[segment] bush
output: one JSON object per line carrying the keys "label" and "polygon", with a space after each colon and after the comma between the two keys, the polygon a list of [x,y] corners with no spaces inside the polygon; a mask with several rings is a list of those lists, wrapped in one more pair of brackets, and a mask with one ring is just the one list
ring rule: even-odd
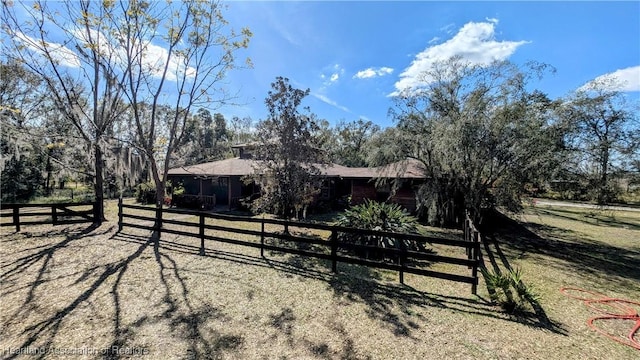
{"label": "bush", "polygon": [[146,183],[142,183],[137,185],[135,189],[135,197],[137,202],[143,204],[156,204],[156,188],[154,182],[148,182]]}
{"label": "bush", "polygon": [[[373,201],[367,200],[362,204],[354,206],[339,216],[336,225],[341,226],[380,231],[399,233],[417,234],[418,230],[417,225],[418,223],[416,218],[408,214],[403,208],[396,204],[381,203]],[[353,233],[338,233],[338,241],[350,244],[400,249],[403,244],[408,250],[425,251],[423,244],[414,241],[394,238]],[[358,255],[363,255],[379,259],[383,258],[383,252],[367,251],[357,251]]]}
{"label": "bush", "polygon": [[527,302],[534,306],[538,303],[539,297],[538,293],[530,287],[525,286],[522,280],[522,273],[519,268],[509,270],[508,273],[498,273],[481,267],[481,272],[485,280],[492,301],[499,304],[504,310],[510,313],[520,313],[524,311]]}

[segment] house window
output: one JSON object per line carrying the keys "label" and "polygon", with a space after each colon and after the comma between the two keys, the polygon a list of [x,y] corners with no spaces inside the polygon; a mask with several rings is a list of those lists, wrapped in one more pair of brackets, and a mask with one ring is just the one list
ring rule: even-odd
{"label": "house window", "polygon": [[221,187],[227,187],[228,185],[228,177],[219,177],[218,180],[218,186]]}

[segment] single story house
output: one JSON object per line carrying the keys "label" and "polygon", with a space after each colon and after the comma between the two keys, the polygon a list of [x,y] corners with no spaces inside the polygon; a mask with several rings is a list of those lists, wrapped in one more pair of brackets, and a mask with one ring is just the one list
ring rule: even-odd
{"label": "single story house", "polygon": [[[411,212],[416,211],[416,201],[415,190],[425,179],[419,162],[410,160],[400,162],[380,167],[366,167],[354,168],[335,164],[317,165],[321,172],[321,176],[325,178],[318,201],[331,201],[350,196],[352,205],[362,203],[365,199],[380,200],[385,200],[389,198],[391,191],[390,185],[376,186],[376,180],[382,178],[397,179],[402,183],[390,200],[401,205]],[[259,196],[259,187],[253,183],[245,184],[243,178],[253,173],[256,161],[251,156],[252,145],[235,145],[233,151],[237,151],[238,157],[188,166],[173,168],[168,171],[168,179],[173,184],[181,184],[184,188],[184,194],[193,199],[197,199],[198,203],[210,206],[224,206],[230,209],[238,207],[241,199]]]}

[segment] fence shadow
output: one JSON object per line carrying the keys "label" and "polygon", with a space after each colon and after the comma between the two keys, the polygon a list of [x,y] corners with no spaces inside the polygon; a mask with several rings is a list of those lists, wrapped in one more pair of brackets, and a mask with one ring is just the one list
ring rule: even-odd
{"label": "fence shadow", "polygon": [[[331,273],[331,261],[295,255],[284,254],[280,255],[273,251],[266,252],[267,258],[260,257],[258,248],[255,256],[208,248],[200,255],[200,247],[169,240],[162,240],[157,244],[161,262],[171,253],[186,254],[196,256],[203,256],[239,264],[272,269],[284,273],[288,276],[323,281],[333,293],[339,306],[346,306],[352,303],[365,304],[367,315],[389,329],[397,336],[415,338],[412,333],[429,321],[420,315],[418,309],[433,307],[441,309],[449,309],[457,312],[483,316],[525,324],[529,326],[564,334],[562,329],[542,323],[537,319],[509,317],[496,312],[492,304],[479,297],[469,298],[428,293],[409,286],[385,281],[381,276],[379,271],[364,266],[344,263],[338,263],[338,273]],[[120,232],[113,240],[140,243],[145,240]]]}
{"label": "fence shadow", "polygon": [[[519,312],[514,314],[516,321],[520,322],[529,326],[544,329],[559,334],[568,335],[567,331],[561,324],[550,319],[542,306],[537,300],[531,299],[526,299],[533,310],[533,314],[525,312]],[[494,233],[485,233],[482,243],[484,252],[494,273],[499,275],[503,273],[501,269],[503,268],[507,271],[512,271],[514,270],[503,251]],[[487,265],[484,259],[483,253],[481,251],[481,267],[487,270]],[[487,287],[488,292],[491,294],[496,290]],[[485,277],[485,284],[489,281]]]}
{"label": "fence shadow", "polygon": [[610,211],[607,215],[607,210],[593,209],[592,211],[585,213],[583,209],[574,210],[562,208],[555,208],[551,209],[541,208],[536,208],[536,212],[543,214],[568,220],[577,221],[588,225],[605,226],[616,228],[625,228],[633,230],[640,230],[640,222],[623,221],[622,219],[614,217],[615,211]]}
{"label": "fence shadow", "polygon": [[549,265],[567,268],[571,271],[590,275],[596,280],[603,281],[602,274],[609,275],[606,280],[620,286],[625,286],[630,282],[640,282],[640,268],[636,264],[640,263],[640,251],[612,246],[606,243],[585,238],[574,231],[547,225],[534,224],[530,223],[526,226],[500,213],[494,213],[491,220],[493,230],[489,233],[491,241],[496,244],[505,244],[506,250],[516,257],[525,257],[531,254],[541,255],[558,261],[549,262]]}
{"label": "fence shadow", "polygon": [[[204,331],[203,324],[207,321],[218,319],[224,321],[226,316],[222,311],[207,304],[195,305],[192,300],[185,279],[173,257],[176,253],[160,245],[157,234],[144,236],[114,232],[115,225],[91,226],[81,229],[75,227],[52,230],[46,233],[47,237],[62,237],[62,241],[17,250],[18,256],[12,256],[10,262],[3,262],[1,275],[3,296],[19,292],[23,302],[14,314],[6,314],[9,321],[0,328],[0,338],[13,337],[20,338],[10,347],[18,349],[50,349],[59,341],[60,331],[70,319],[70,315],[92,304],[97,297],[109,298],[113,313],[107,317],[104,324],[112,324],[111,341],[102,354],[103,359],[128,358],[128,354],[118,351],[134,345],[136,333],[141,326],[164,321],[168,323],[174,336],[182,338],[187,345],[186,356],[192,358],[218,357],[223,352],[235,350],[243,345],[244,339],[241,335]],[[123,313],[131,300],[126,294],[132,283],[128,283],[124,276],[130,276],[132,264],[140,259],[155,259],[163,296],[162,301],[167,310],[158,317],[146,313],[132,324],[123,320]],[[50,276],[60,271],[52,268],[54,262],[61,260],[56,254],[73,245],[73,251],[80,249],[75,241],[93,239],[100,236],[113,240],[125,241],[133,245],[117,255],[117,260],[79,268],[70,273],[66,272],[58,276]],[[80,291],[57,297],[56,304],[60,306],[50,311],[43,311],[49,307],[42,305],[53,300],[36,292],[42,285],[56,286],[61,279],[68,285],[70,279],[76,279],[70,286],[78,286]],[[10,359],[21,357],[19,352],[3,354],[3,358]],[[36,353],[34,358],[45,358],[51,355],[45,351]]]}
{"label": "fence shadow", "polygon": [[[144,242],[132,253],[122,260],[102,266],[84,270],[79,279],[86,278],[86,272],[99,274],[89,286],[78,295],[70,299],[63,300],[66,305],[42,320],[25,327],[21,334],[27,338],[15,348],[25,349],[33,346],[38,342],[36,347],[48,349],[52,346],[62,324],[68,316],[82,304],[88,301],[95,293],[100,288],[114,275],[120,278],[128,265],[142,254],[150,242]],[[36,288],[46,282],[59,280],[60,276],[46,281],[42,279],[42,274],[48,272],[48,268],[55,253],[66,247],[75,240],[102,235],[112,232],[113,227],[92,225],[80,231],[75,231],[67,229],[46,233],[50,236],[55,234],[65,236],[64,240],[49,246],[35,248],[36,252],[32,254],[22,256],[7,265],[10,269],[2,274],[3,279],[30,272],[32,267],[41,262],[43,262],[37,272],[36,279],[29,284],[30,288],[23,305],[11,318],[20,321],[28,316],[38,306],[31,306],[35,300],[34,295]],[[12,359],[21,355],[17,352],[9,355],[6,359]],[[43,358],[47,356],[46,352],[37,353],[38,358]],[[81,271],[66,276],[77,276]],[[120,309],[117,301],[116,308]]]}

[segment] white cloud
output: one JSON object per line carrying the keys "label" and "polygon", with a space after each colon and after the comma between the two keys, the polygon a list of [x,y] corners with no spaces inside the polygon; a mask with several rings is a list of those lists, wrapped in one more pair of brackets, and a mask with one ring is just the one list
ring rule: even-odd
{"label": "white cloud", "polygon": [[346,112],[351,113],[351,112],[347,107],[340,105],[335,101],[322,94],[316,93],[312,93],[310,94],[323,102],[324,102],[328,104]]}
{"label": "white cloud", "polygon": [[[169,55],[167,50],[164,48],[150,43],[146,45],[146,51],[143,56],[143,64],[150,68],[152,76],[160,78],[164,69],[165,61]],[[183,58],[177,54],[173,54],[169,61],[169,65],[167,70],[166,79],[170,81],[176,81],[178,75],[182,76],[182,74],[186,72],[186,77],[190,78],[194,77],[196,73],[196,69],[192,67],[185,67]]]}
{"label": "white cloud", "polygon": [[441,27],[439,30],[448,34],[451,34],[453,31],[453,27],[454,29],[455,25],[454,23],[450,23],[445,26]]}
{"label": "white cloud", "polygon": [[61,44],[50,42],[43,42],[35,39],[23,33],[17,33],[17,38],[34,53],[44,55],[45,51],[46,50],[54,61],[63,66],[75,68],[79,68],[81,65],[79,57],[71,50]]}
{"label": "white cloud", "polygon": [[362,70],[356,73],[353,77],[353,78],[364,79],[387,75],[392,73],[394,69],[388,67],[384,67],[376,68],[371,67],[364,70]]}
{"label": "white cloud", "polygon": [[505,60],[514,53],[519,46],[527,43],[527,41],[496,41],[494,37],[497,19],[487,19],[487,22],[470,22],[466,24],[450,39],[443,43],[428,47],[416,56],[410,65],[400,75],[400,80],[395,83],[396,91],[390,95],[396,95],[403,91],[419,89],[429,84],[431,79],[425,76],[425,72],[432,68],[433,64],[439,61],[444,61],[454,56],[459,56],[464,60],[475,65],[487,65],[496,60]]}
{"label": "white cloud", "polygon": [[[72,50],[60,44],[49,42],[42,42],[22,33],[18,33],[18,39],[36,54],[44,54],[45,47],[50,54],[53,60],[64,66],[74,68],[78,68],[82,67],[80,55]],[[142,58],[142,64],[144,68],[150,71],[152,77],[161,78],[164,67],[165,61],[168,57],[168,51],[163,47],[148,43],[145,47],[145,51]],[[124,66],[124,60],[126,56],[124,49],[113,46],[109,42],[105,34],[91,29],[91,38],[93,42],[99,41],[99,50],[104,54],[110,55],[115,62],[120,66]],[[177,75],[185,73],[188,78],[194,77],[196,73],[196,69],[192,67],[186,67],[184,63],[183,57],[177,54],[172,54],[167,71],[166,79],[170,81],[177,81]],[[74,35],[80,44],[88,42],[88,38],[87,34],[81,31],[75,31]]]}
{"label": "white cloud", "polygon": [[434,37],[430,40],[428,42],[429,44],[433,44],[438,42],[440,39],[441,38],[436,36]]}
{"label": "white cloud", "polygon": [[341,75],[343,75],[345,71],[343,67],[339,64],[332,64],[334,65],[325,66],[321,74],[320,73],[320,78],[324,80],[322,86],[320,90],[324,91],[328,87],[335,83],[339,80]]}
{"label": "white cloud", "polygon": [[584,91],[588,91],[599,85],[603,85],[606,89],[627,92],[633,92],[640,91],[640,65],[637,66],[620,69],[610,73],[599,76],[581,87],[577,90]]}

